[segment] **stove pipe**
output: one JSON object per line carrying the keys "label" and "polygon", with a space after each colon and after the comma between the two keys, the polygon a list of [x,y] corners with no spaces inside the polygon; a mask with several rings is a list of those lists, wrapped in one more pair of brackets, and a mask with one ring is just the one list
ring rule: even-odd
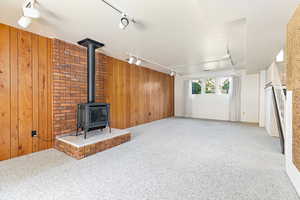
{"label": "stove pipe", "polygon": [[87,90],[88,88],[87,95],[88,103],[94,103],[95,101],[95,51],[96,49],[104,46],[105,45],[101,43],[87,38],[86,39],[79,41],[78,44],[87,48],[87,76],[88,74],[87,81]]}

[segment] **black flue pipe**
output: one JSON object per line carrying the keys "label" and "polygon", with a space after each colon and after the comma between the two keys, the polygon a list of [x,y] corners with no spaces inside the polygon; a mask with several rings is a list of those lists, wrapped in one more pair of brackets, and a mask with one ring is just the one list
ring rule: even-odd
{"label": "black flue pipe", "polygon": [[104,46],[105,45],[101,43],[94,40],[92,40],[88,38],[85,39],[80,41],[79,40],[78,44],[87,48],[87,76],[88,74],[87,81],[87,95],[88,103],[94,103],[95,101],[95,58],[95,51],[96,49]]}

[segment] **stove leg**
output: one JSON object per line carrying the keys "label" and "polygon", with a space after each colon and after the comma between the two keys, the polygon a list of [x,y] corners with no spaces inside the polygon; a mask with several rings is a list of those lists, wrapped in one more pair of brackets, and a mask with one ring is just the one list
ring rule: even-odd
{"label": "stove leg", "polygon": [[85,131],[84,129],[84,139],[86,139],[87,133],[86,129]]}
{"label": "stove leg", "polygon": [[77,126],[76,135],[77,136],[78,136],[79,128]]}

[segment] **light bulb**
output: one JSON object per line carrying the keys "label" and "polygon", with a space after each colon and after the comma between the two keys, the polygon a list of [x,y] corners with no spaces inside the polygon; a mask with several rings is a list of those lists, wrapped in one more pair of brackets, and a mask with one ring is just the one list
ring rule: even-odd
{"label": "light bulb", "polygon": [[31,18],[24,16],[22,16],[18,21],[18,23],[21,27],[26,28],[31,24],[32,20]]}
{"label": "light bulb", "polygon": [[138,66],[141,65],[142,62],[139,58],[136,62],[137,67]]}
{"label": "light bulb", "polygon": [[133,64],[134,62],[134,57],[130,57],[128,61],[129,64]]}
{"label": "light bulb", "polygon": [[122,17],[119,24],[119,28],[124,30],[128,25],[129,24],[129,20],[125,17]]}

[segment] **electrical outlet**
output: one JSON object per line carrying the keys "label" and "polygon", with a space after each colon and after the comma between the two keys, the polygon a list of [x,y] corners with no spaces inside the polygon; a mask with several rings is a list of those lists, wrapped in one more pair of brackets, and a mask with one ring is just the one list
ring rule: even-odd
{"label": "electrical outlet", "polygon": [[32,130],[32,137],[38,136],[37,135],[37,131],[36,130]]}

